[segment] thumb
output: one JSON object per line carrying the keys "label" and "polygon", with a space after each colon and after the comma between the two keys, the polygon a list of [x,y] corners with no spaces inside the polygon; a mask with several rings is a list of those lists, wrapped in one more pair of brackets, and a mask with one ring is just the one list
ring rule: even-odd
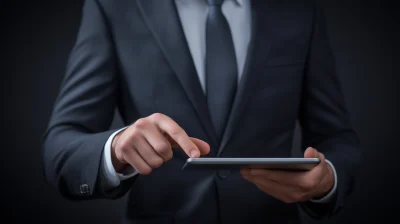
{"label": "thumb", "polygon": [[305,150],[304,154],[304,158],[318,158],[323,159],[323,155],[316,150],[315,148],[309,147]]}

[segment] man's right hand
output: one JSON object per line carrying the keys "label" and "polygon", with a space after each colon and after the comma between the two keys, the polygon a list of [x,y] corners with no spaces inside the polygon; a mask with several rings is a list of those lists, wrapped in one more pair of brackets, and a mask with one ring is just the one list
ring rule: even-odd
{"label": "man's right hand", "polygon": [[210,147],[207,143],[199,139],[189,137],[186,133],[177,123],[167,116],[159,113],[155,113],[147,117],[139,119],[123,131],[117,134],[113,140],[111,153],[112,162],[116,172],[120,173],[126,166],[130,165],[140,173],[146,175],[151,173],[152,169],[160,167],[164,163],[172,158],[173,154],[172,148],[178,147],[182,148],[189,157],[198,157],[209,153]]}

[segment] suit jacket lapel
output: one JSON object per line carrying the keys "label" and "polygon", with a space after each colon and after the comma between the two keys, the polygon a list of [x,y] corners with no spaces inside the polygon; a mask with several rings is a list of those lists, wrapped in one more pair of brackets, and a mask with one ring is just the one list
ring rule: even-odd
{"label": "suit jacket lapel", "polygon": [[[245,67],[243,72],[242,80],[240,81],[237,93],[235,97],[231,113],[217,153],[218,158],[221,155],[235,130],[241,115],[252,92],[251,87],[256,83],[258,74],[255,68],[258,66],[262,65],[270,48],[272,34],[269,30],[270,27],[268,21],[273,22],[270,12],[268,10],[269,8],[262,4],[263,0],[258,1],[254,0],[252,2],[252,35],[248,50]],[[262,52],[260,54],[257,44],[260,41],[267,43],[265,48],[261,49]],[[271,35],[261,35],[260,29],[261,30],[266,33]]]}
{"label": "suit jacket lapel", "polygon": [[215,131],[212,126],[211,119],[207,105],[206,97],[201,87],[188,46],[179,17],[175,4],[173,0],[137,0],[138,5],[145,21],[152,32],[155,38],[175,73],[194,108],[211,142],[212,149],[218,146]]}

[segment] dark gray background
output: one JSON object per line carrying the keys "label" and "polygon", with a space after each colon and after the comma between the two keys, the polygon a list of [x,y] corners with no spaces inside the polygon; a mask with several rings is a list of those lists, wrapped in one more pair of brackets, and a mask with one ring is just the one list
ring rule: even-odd
{"label": "dark gray background", "polygon": [[[41,137],[45,129],[64,71],[69,52],[74,43],[80,19],[82,0],[54,1],[3,1],[0,5],[0,29],[1,81],[0,85],[1,97],[1,123],[2,131],[0,165],[1,176],[0,193],[1,213],[11,218],[13,223],[38,221],[40,223],[117,223],[124,208],[125,198],[115,201],[102,200],[82,202],[73,202],[62,199],[55,190],[45,184],[42,175],[41,152]],[[399,154],[397,130],[400,124],[399,95],[399,75],[394,73],[395,57],[393,44],[397,37],[398,25],[393,16],[396,8],[385,1],[376,1],[368,3],[364,1],[325,0],[325,5],[329,32],[337,59],[337,65],[347,103],[355,129],[359,133],[363,146],[362,171],[355,196],[349,203],[340,219],[341,223],[349,223],[355,221],[369,221],[380,218],[387,220],[389,216],[395,216],[393,205],[398,203],[397,167],[395,155]],[[113,125],[119,126],[118,116]]]}

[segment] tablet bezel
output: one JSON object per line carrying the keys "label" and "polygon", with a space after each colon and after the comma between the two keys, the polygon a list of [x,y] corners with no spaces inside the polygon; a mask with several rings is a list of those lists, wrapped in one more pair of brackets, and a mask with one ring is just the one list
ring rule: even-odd
{"label": "tablet bezel", "polygon": [[222,158],[216,157],[218,158],[188,158],[186,162],[182,168],[184,170],[228,170],[244,168],[244,167],[266,169],[282,170],[291,171],[306,171],[310,170],[321,162],[319,158]]}

